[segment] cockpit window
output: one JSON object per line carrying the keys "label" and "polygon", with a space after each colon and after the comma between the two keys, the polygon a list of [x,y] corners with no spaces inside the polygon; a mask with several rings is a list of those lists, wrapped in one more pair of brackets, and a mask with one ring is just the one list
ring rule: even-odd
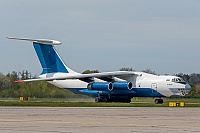
{"label": "cockpit window", "polygon": [[172,82],[181,83],[185,83],[185,81],[181,78],[174,78],[173,77]]}

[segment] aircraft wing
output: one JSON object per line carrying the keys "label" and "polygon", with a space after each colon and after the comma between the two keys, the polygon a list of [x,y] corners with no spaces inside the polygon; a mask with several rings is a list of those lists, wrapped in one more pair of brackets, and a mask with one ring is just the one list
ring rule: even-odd
{"label": "aircraft wing", "polygon": [[137,75],[137,74],[131,71],[117,71],[113,72],[108,72],[100,73],[84,74],[71,74],[64,76],[60,76],[44,78],[34,79],[20,80],[14,81],[17,83],[27,82],[36,81],[48,81],[59,80],[74,79],[79,79],[85,81],[86,79],[93,78],[106,78],[119,77],[123,79],[123,77],[132,76],[130,75],[134,76],[132,75]]}

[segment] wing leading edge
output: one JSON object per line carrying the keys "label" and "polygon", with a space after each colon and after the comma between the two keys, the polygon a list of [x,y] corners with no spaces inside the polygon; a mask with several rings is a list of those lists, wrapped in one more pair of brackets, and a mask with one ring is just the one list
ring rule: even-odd
{"label": "wing leading edge", "polygon": [[74,79],[81,79],[79,80],[90,78],[106,78],[119,77],[117,76],[123,77],[123,76],[125,77],[133,75],[137,76],[137,74],[133,72],[125,71],[117,71],[113,72],[108,72],[100,73],[84,74],[77,74],[79,73],[73,74],[68,74],[65,76],[58,76],[45,78],[35,79],[20,80],[14,81],[17,83],[27,82],[40,81],[48,81],[59,80]]}

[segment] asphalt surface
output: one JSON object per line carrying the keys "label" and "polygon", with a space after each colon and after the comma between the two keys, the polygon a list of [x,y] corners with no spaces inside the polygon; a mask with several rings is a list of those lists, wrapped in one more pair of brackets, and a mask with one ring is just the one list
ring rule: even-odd
{"label": "asphalt surface", "polygon": [[200,108],[194,108],[168,107],[164,108],[164,107],[159,108],[155,107],[147,108],[149,107],[138,107],[122,108],[114,107],[110,108],[102,107],[103,108],[95,107],[96,108],[70,107],[0,107],[0,132],[5,133],[70,133],[191,133],[196,133],[200,132]]}

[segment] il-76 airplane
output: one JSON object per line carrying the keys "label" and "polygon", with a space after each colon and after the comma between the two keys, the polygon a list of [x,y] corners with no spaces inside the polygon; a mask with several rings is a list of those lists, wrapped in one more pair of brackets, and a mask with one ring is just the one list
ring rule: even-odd
{"label": "il-76 airplane", "polygon": [[162,97],[181,96],[185,96],[191,90],[191,86],[182,79],[176,76],[159,76],[146,73],[142,72],[122,71],[106,72],[101,73],[85,74],[81,74],[74,71],[67,66],[61,58],[53,45],[60,45],[61,42],[53,40],[39,39],[17,38],[11,37],[7,37],[10,39],[29,41],[33,42],[33,45],[43,69],[43,70],[38,79],[33,79],[21,80],[15,81],[18,82],[45,81],[47,81],[52,84],[60,88],[66,89],[70,91],[75,93],[79,93],[90,96],[90,97],[95,98],[95,102],[124,102],[131,103],[131,98],[136,97],[151,97],[156,98],[154,103],[163,103]]}

